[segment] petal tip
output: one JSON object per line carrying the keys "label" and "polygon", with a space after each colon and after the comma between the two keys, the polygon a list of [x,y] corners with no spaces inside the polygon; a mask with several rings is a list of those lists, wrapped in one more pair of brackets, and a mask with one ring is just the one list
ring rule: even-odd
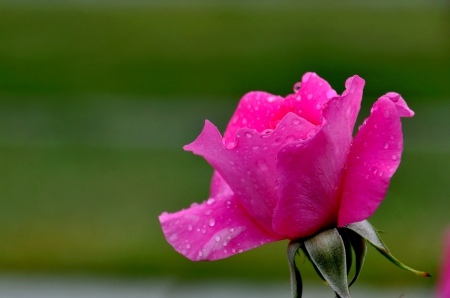
{"label": "petal tip", "polygon": [[407,117],[409,118],[414,116],[415,115],[414,111],[409,108],[406,102],[399,93],[393,92],[388,92],[388,93],[381,97],[385,97],[394,102],[400,117]]}
{"label": "petal tip", "polygon": [[191,143],[184,146],[183,147],[184,150],[194,152],[196,155],[199,147],[203,147],[204,146],[198,143],[208,143],[208,140],[213,139],[218,136],[219,136],[220,139],[221,137],[220,133],[217,128],[213,123],[206,119],[205,122],[204,126],[199,136]]}

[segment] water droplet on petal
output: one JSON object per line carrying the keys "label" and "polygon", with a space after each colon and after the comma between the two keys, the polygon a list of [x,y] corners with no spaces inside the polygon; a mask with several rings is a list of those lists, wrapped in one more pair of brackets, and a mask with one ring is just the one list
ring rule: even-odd
{"label": "water droplet on petal", "polygon": [[225,248],[223,251],[226,255],[228,252]]}
{"label": "water droplet on petal", "polygon": [[231,227],[228,229],[230,233],[232,233],[236,230],[235,229]]}
{"label": "water droplet on petal", "polygon": [[307,97],[308,100],[311,100],[313,98],[313,94],[308,94]]}
{"label": "water droplet on petal", "polygon": [[389,144],[387,142],[385,143],[384,143],[383,147],[384,149],[388,149],[389,148]]}
{"label": "water droplet on petal", "polygon": [[215,224],[216,223],[214,218],[210,219],[208,223],[210,227],[213,227]]}
{"label": "water droplet on petal", "polygon": [[215,203],[215,199],[213,198],[209,198],[207,201],[207,205],[211,205]]}
{"label": "water droplet on petal", "polygon": [[293,89],[296,94],[300,89],[301,87],[301,82],[297,82],[296,84],[295,82]]}
{"label": "water droplet on petal", "polygon": [[392,140],[394,139],[394,135],[391,134],[390,137],[391,141]]}
{"label": "water droplet on petal", "polygon": [[293,124],[298,125],[300,122],[300,120],[298,119],[294,119],[293,122]]}
{"label": "water droplet on petal", "polygon": [[219,242],[221,239],[222,238],[218,235],[216,235],[214,239],[215,239],[216,242]]}
{"label": "water droplet on petal", "polygon": [[311,76],[311,73],[307,73],[303,75],[305,76],[302,77],[302,81],[304,82],[308,82]]}
{"label": "water droplet on petal", "polygon": [[252,149],[254,150],[258,150],[259,148],[259,146],[253,146]]}
{"label": "water droplet on petal", "polygon": [[316,109],[321,109],[321,105],[319,102],[316,106]]}
{"label": "water droplet on petal", "polygon": [[231,250],[233,254],[236,253],[236,249],[235,248],[231,248],[233,249]]}
{"label": "water droplet on petal", "polygon": [[241,249],[238,250],[238,253],[242,253],[243,251],[242,247]]}
{"label": "water droplet on petal", "polygon": [[191,245],[190,244],[186,244],[186,248],[189,249],[191,248]]}
{"label": "water droplet on petal", "polygon": [[188,231],[192,231],[193,228],[192,225],[188,225]]}
{"label": "water droplet on petal", "polygon": [[295,141],[295,137],[291,135],[292,136],[288,136],[286,139],[286,143],[294,142]]}
{"label": "water droplet on petal", "polygon": [[198,254],[199,257],[202,257],[203,255],[202,251],[199,251]]}
{"label": "water droplet on petal", "polygon": [[393,160],[397,160],[398,158],[399,157],[395,154],[393,154],[392,157]]}
{"label": "water droplet on petal", "polygon": [[268,170],[268,167],[265,160],[264,159],[261,159],[257,160],[257,165],[260,170],[263,171],[263,172]]}
{"label": "water droplet on petal", "polygon": [[327,91],[326,95],[327,99],[330,99],[336,96],[337,96],[337,94],[335,90],[331,89]]}
{"label": "water droplet on petal", "polygon": [[262,131],[262,134],[265,135],[271,134],[273,131],[272,129],[264,129],[266,130]]}
{"label": "water droplet on petal", "polygon": [[247,138],[252,138],[253,134],[252,136],[252,133],[248,132],[246,133],[245,134]]}
{"label": "water droplet on petal", "polygon": [[352,112],[352,106],[349,106],[346,111],[346,117],[350,117],[350,116]]}
{"label": "water droplet on petal", "polygon": [[211,215],[213,211],[211,209],[209,210],[208,210],[203,214],[207,215]]}
{"label": "water droplet on petal", "polygon": [[382,177],[384,173],[381,171],[378,173],[379,177]]}

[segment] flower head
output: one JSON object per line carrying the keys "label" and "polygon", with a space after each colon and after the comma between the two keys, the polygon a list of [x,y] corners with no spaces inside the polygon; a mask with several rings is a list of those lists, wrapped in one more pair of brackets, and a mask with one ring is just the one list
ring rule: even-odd
{"label": "flower head", "polygon": [[166,239],[179,252],[194,261],[221,259],[267,243],[284,239],[295,239],[308,237],[328,228],[341,227],[364,220],[371,216],[385,197],[390,180],[399,165],[403,146],[403,140],[400,117],[412,117],[414,113],[399,94],[391,92],[380,97],[374,104],[369,117],[363,122],[354,138],[352,136],[362,97],[364,80],[357,76],[350,77],[345,84],[346,90],[340,95],[324,80],[314,73],[305,73],[301,83],[295,84],[295,93],[284,98],[263,92],[250,92],[242,98],[223,136],[211,122],[206,121],[203,131],[195,141],[183,148],[204,157],[215,169],[211,185],[210,197],[201,204],[194,204],[188,209],[170,214],[164,213],[159,217]]}

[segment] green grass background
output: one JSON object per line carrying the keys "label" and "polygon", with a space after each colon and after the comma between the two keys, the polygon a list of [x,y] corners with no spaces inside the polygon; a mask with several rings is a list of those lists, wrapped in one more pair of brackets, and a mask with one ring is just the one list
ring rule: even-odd
{"label": "green grass background", "polygon": [[[328,80],[338,92],[342,92],[346,77],[357,74],[367,80],[361,119],[368,116],[371,103],[387,91],[400,92],[417,114],[413,119],[404,119],[405,149],[401,166],[393,179],[386,199],[371,220],[376,227],[389,233],[383,237],[395,255],[410,266],[437,274],[441,249],[441,235],[450,221],[450,116],[450,7],[436,2],[391,5],[345,1],[338,5],[331,1],[231,2],[220,1],[124,3],[120,2],[16,2],[0,1],[0,269],[6,272],[85,273],[162,276],[181,279],[232,278],[287,280],[286,242],[275,243],[217,262],[192,263],[176,253],[164,240],[157,217],[163,211],[175,211],[207,198],[212,169],[204,160],[182,150],[182,146],[195,139],[207,117],[223,130],[239,98],[249,90],[262,90],[281,95],[288,94],[304,72],[314,71]],[[421,279],[393,266],[371,249],[361,278],[367,283],[433,285],[437,279]],[[300,261],[304,279],[317,279],[310,265]]]}

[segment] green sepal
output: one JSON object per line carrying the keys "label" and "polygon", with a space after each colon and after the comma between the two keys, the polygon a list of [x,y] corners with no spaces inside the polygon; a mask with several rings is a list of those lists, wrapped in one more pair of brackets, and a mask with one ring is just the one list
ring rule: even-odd
{"label": "green sepal", "polygon": [[347,230],[347,234],[352,246],[355,253],[355,274],[351,281],[349,285],[349,288],[357,279],[362,269],[365,258],[367,251],[367,243],[366,241],[363,237],[356,233],[351,230]]}
{"label": "green sepal", "polygon": [[289,263],[290,274],[291,286],[291,290],[293,297],[294,298],[301,298],[302,296],[302,281],[301,277],[300,272],[296,266],[295,259],[295,257],[299,249],[303,244],[303,240],[292,240],[289,244],[287,248],[287,255]]}
{"label": "green sepal", "polygon": [[401,268],[409,271],[419,276],[430,277],[428,273],[416,270],[405,265],[395,258],[388,249],[379,236],[377,232],[373,227],[367,220],[362,220],[364,221],[350,224],[343,227],[350,230],[351,230],[358,234],[366,240],[373,246],[382,254],[389,260],[394,264]]}
{"label": "green sepal", "polygon": [[304,241],[305,248],[312,262],[326,281],[340,298],[349,298],[350,296],[347,281],[346,255],[344,243],[337,229],[329,229],[318,234]]}

